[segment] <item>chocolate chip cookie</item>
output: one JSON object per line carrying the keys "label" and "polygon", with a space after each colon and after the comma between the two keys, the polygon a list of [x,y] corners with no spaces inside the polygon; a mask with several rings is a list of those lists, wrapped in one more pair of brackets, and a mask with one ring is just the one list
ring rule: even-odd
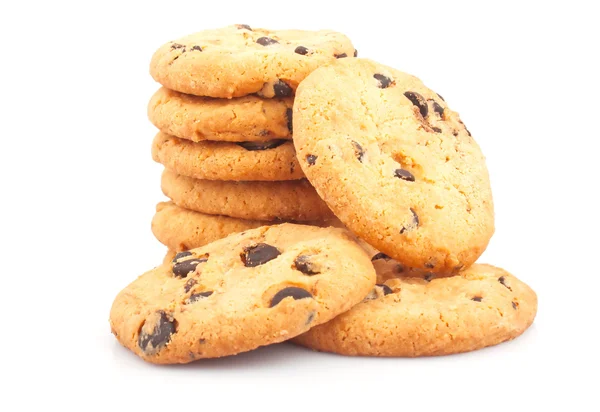
{"label": "chocolate chip cookie", "polygon": [[154,139],[152,146],[152,158],[178,174],[198,179],[240,181],[274,181],[297,180],[305,177],[298,163],[294,146],[292,142],[287,140],[276,140],[265,142],[241,142],[237,143],[205,141],[196,143],[188,140],[182,139],[163,133],[158,133]]}
{"label": "chocolate chip cookie", "polygon": [[363,299],[375,284],[375,272],[367,255],[348,235],[345,230],[286,224],[276,226],[262,227],[231,236],[202,247],[177,254],[171,263],[164,264],[142,275],[117,295],[110,313],[110,324],[113,333],[123,345],[147,361],[160,364],[185,363],[200,359],[231,355],[290,339],[346,311]]}
{"label": "chocolate chip cookie", "polygon": [[490,265],[476,264],[455,276],[439,278],[431,272],[419,273],[409,269],[381,252],[371,257],[377,272],[377,284],[362,303],[327,323],[316,327],[296,338],[294,342],[313,349],[347,355],[411,357],[441,355],[470,351],[497,344],[518,337],[533,323],[537,310],[537,296],[531,288],[506,271]]}
{"label": "chocolate chip cookie", "polygon": [[485,159],[479,147],[457,114],[450,109],[442,97],[429,89],[416,77],[366,59],[341,59],[331,65],[317,69],[305,79],[297,90],[293,115],[294,142],[302,169],[319,194],[342,222],[357,235],[378,249],[407,266],[446,274],[453,273],[472,264],[485,249],[494,231],[493,201]]}
{"label": "chocolate chip cookie", "polygon": [[150,73],[155,80],[170,89],[190,94],[220,98],[229,98],[255,94],[268,98],[283,98],[292,96],[299,83],[311,72],[318,67],[344,57],[352,57],[356,51],[349,39],[342,34],[333,31],[271,30],[252,28],[246,25],[236,25],[219,29],[202,31],[165,44],[155,52],[150,65]]}

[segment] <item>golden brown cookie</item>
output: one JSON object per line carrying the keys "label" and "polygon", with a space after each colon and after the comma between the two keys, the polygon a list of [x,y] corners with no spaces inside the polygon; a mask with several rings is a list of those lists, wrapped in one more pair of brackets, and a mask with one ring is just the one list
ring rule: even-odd
{"label": "golden brown cookie", "polygon": [[151,122],[162,131],[169,134],[197,142],[206,140],[238,142],[253,141],[267,141],[277,139],[292,139],[292,98],[280,98],[266,99],[253,95],[230,99],[218,99],[189,95],[170,90],[163,87],[157,91],[151,99],[148,106],[148,116]]}
{"label": "golden brown cookie", "polygon": [[418,274],[380,253],[372,257],[377,273],[378,283],[364,301],[326,324],[321,325],[296,338],[294,342],[313,349],[347,355],[410,357],[444,355],[475,350],[510,340],[520,335],[533,323],[537,310],[537,296],[531,288],[504,270],[486,264],[476,264],[455,276],[440,278],[431,273]]}
{"label": "golden brown cookie", "polygon": [[152,153],[153,159],[178,174],[198,179],[240,181],[280,181],[302,179],[304,175],[298,163],[292,141],[280,140],[265,142],[252,142],[238,143],[206,141],[197,143],[182,139],[159,132],[154,139],[152,146]]}
{"label": "golden brown cookie", "polygon": [[457,114],[451,110],[440,96],[426,87],[415,77],[366,59],[342,59],[329,66],[320,68],[307,77],[298,89],[294,105],[294,140],[300,164],[309,180],[337,217],[353,232],[376,248],[397,259],[407,266],[449,274],[471,265],[485,249],[494,231],[494,217],[492,195],[484,156]]}
{"label": "golden brown cookie", "polygon": [[352,57],[356,52],[348,37],[334,31],[271,30],[252,28],[246,25],[237,25],[218,29],[202,31],[165,44],[154,53],[150,66],[150,73],[157,82],[170,89],[189,94],[222,98],[238,97],[256,93],[266,98],[278,97],[282,98],[292,96],[299,83],[312,71],[341,57]]}
{"label": "golden brown cookie", "polygon": [[182,176],[166,169],[162,176],[162,187],[163,193],[179,206],[185,208],[208,214],[229,216],[242,219],[271,221],[276,220],[313,221],[332,218],[332,214],[326,204],[321,200],[312,186],[305,179],[293,181],[275,182],[243,182],[200,180]]}
{"label": "golden brown cookie", "polygon": [[202,247],[177,254],[171,264],[164,264],[142,275],[118,294],[112,306],[110,320],[112,332],[123,345],[148,362],[163,364],[190,362],[194,360],[232,355],[289,339],[333,318],[362,300],[375,283],[375,272],[367,255],[348,235],[346,231],[340,229],[284,224],[279,226],[263,227],[236,234]]}

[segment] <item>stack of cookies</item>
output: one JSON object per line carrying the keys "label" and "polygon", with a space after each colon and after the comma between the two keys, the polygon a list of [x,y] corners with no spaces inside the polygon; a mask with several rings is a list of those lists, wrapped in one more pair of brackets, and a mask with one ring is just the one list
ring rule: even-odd
{"label": "stack of cookies", "polygon": [[[153,59],[152,74],[168,89],[161,89],[150,104],[150,117],[161,130],[154,143],[154,158],[166,166],[162,189],[174,202],[160,205],[153,224],[158,238],[173,250],[167,261],[133,281],[115,298],[110,315],[111,330],[122,344],[147,361],[155,363],[185,363],[199,359],[232,355],[286,340],[312,349],[347,355],[416,357],[460,353],[500,343],[518,337],[533,323],[537,310],[537,296],[531,288],[502,268],[476,262],[494,233],[494,210],[485,157],[457,113],[452,111],[442,96],[427,88],[418,78],[370,60],[347,57],[355,49],[338,33],[252,30],[246,25],[226,29],[204,32],[161,47]],[[283,219],[304,223],[272,224]]]}
{"label": "stack of cookies", "polygon": [[149,120],[160,130],[152,144],[153,159],[165,166],[161,189],[171,201],[158,204],[152,226],[154,235],[172,251],[176,252],[204,245],[232,233],[265,225],[290,221],[326,225],[334,216],[306,179],[298,162],[292,140],[293,125],[292,118],[293,94],[299,83],[312,71],[339,58],[355,54],[352,44],[343,34],[327,31],[270,31],[252,28],[247,25],[238,25],[221,29],[201,32],[164,45],[155,54],[151,63],[151,75],[164,86],[153,95],[148,107]]}

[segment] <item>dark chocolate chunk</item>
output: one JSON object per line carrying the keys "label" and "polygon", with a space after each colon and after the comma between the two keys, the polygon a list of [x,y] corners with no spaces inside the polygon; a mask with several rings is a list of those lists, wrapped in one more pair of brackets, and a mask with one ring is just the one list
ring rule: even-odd
{"label": "dark chocolate chunk", "polygon": [[313,321],[316,314],[314,311],[311,311],[308,316],[307,318],[306,325],[309,325]]}
{"label": "dark chocolate chunk", "polygon": [[258,243],[258,244],[244,248],[244,253],[241,254],[241,258],[243,262],[246,267],[255,267],[266,263],[278,257],[281,253],[276,247],[263,243]]}
{"label": "dark chocolate chunk", "polygon": [[407,170],[403,169],[396,169],[394,173],[395,173],[395,176],[403,180],[413,182],[415,181],[415,178],[413,174]]}
{"label": "dark chocolate chunk", "polygon": [[342,54],[337,54],[333,55],[337,58],[336,59],[342,58],[346,58],[347,56],[347,54],[346,53],[340,53]]}
{"label": "dark chocolate chunk", "polygon": [[275,97],[283,98],[284,97],[288,97],[293,95],[293,89],[286,83],[281,80],[278,80],[273,86],[274,93]]}
{"label": "dark chocolate chunk", "polygon": [[138,343],[139,347],[147,354],[155,354],[169,342],[172,334],[176,333],[176,327],[174,319],[168,315],[163,311],[158,311],[159,319],[150,332],[144,330],[144,324],[139,332]]}
{"label": "dark chocolate chunk", "polygon": [[191,252],[187,251],[183,251],[178,253],[177,253],[173,259],[172,262],[175,263],[180,259],[184,257],[191,256],[192,254]]}
{"label": "dark chocolate chunk", "polygon": [[371,261],[374,261],[380,259],[389,260],[390,258],[389,256],[381,252],[380,252],[376,254],[371,258]]}
{"label": "dark chocolate chunk", "polygon": [[518,308],[518,304],[517,303],[513,301],[512,304],[513,309],[517,310],[516,309]]}
{"label": "dark chocolate chunk", "polygon": [[320,273],[318,268],[311,260],[312,256],[308,255],[299,255],[294,261],[294,268],[306,275],[315,275]]}
{"label": "dark chocolate chunk", "polygon": [[197,284],[197,280],[193,278],[191,278],[185,283],[184,288],[184,290],[186,293],[190,291],[194,285],[195,286]]}
{"label": "dark chocolate chunk", "polygon": [[431,262],[428,262],[423,265],[427,268],[431,269],[435,267],[435,264]]}
{"label": "dark chocolate chunk", "polygon": [[362,159],[364,154],[364,151],[362,147],[358,142],[354,141],[352,141],[352,144],[354,148],[357,159],[362,163]]}
{"label": "dark chocolate chunk", "polygon": [[185,48],[185,46],[181,44],[177,43],[173,43],[171,46],[172,51],[173,50],[183,48]]}
{"label": "dark chocolate chunk", "polygon": [[191,49],[191,51],[202,51],[202,48],[200,46],[196,45],[194,45]]}
{"label": "dark chocolate chunk", "polygon": [[186,303],[189,304],[193,303],[201,299],[203,299],[213,294],[213,291],[207,291],[205,292],[195,293],[190,296]]}
{"label": "dark chocolate chunk", "polygon": [[388,87],[392,84],[392,80],[390,78],[378,73],[373,75],[374,78],[379,81],[379,83],[378,87],[384,89]]}
{"label": "dark chocolate chunk", "polygon": [[498,280],[501,284],[507,288],[512,291],[512,288],[505,283],[505,277],[503,276],[501,276]]}
{"label": "dark chocolate chunk", "polygon": [[470,299],[477,302],[481,302],[482,301],[482,297],[478,296],[476,296],[472,298]]}
{"label": "dark chocolate chunk", "polygon": [[288,131],[289,129],[290,133],[293,133],[293,112],[292,108],[288,108],[286,111],[287,123]]}
{"label": "dark chocolate chunk", "polygon": [[376,284],[376,286],[378,286],[382,288],[383,290],[383,294],[386,295],[393,293],[392,289],[388,286],[384,284]]}
{"label": "dark chocolate chunk", "polygon": [[299,46],[295,48],[295,53],[302,55],[307,55],[309,53],[309,49],[303,46]]}
{"label": "dark chocolate chunk", "polygon": [[358,50],[356,49],[355,48],[353,56],[356,57],[358,56]]}
{"label": "dark chocolate chunk", "polygon": [[183,278],[187,277],[189,273],[195,271],[198,264],[206,262],[208,260],[208,256],[205,257],[197,258],[182,261],[174,264],[172,269],[173,273],[176,277],[180,277]]}
{"label": "dark chocolate chunk", "polygon": [[271,301],[270,307],[273,307],[280,303],[284,298],[291,297],[296,300],[307,298],[313,298],[312,294],[306,290],[298,287],[288,287],[281,290],[275,294]]}
{"label": "dark chocolate chunk", "polygon": [[424,118],[427,117],[428,113],[428,106],[426,101],[423,97],[423,96],[415,92],[408,91],[403,94],[413,103],[413,105],[417,106],[421,114]]}
{"label": "dark chocolate chunk", "polygon": [[268,46],[273,44],[277,44],[280,43],[276,40],[268,37],[261,37],[257,39],[256,42],[257,43],[264,46]]}
{"label": "dark chocolate chunk", "polygon": [[315,155],[307,155],[306,158],[307,163],[312,166],[313,165],[315,164],[318,157]]}
{"label": "dark chocolate chunk", "polygon": [[429,272],[424,276],[424,280],[428,282],[432,282],[430,281],[434,278],[434,274],[430,272]]}
{"label": "dark chocolate chunk", "polygon": [[437,133],[441,133],[443,131],[440,128],[436,127],[432,127],[432,130]]}
{"label": "dark chocolate chunk", "polygon": [[444,111],[445,109],[440,105],[436,102],[434,100],[432,104],[434,112],[437,113],[443,118]]}
{"label": "dark chocolate chunk", "polygon": [[235,26],[239,29],[245,29],[251,31],[252,31],[251,27],[249,25],[245,24],[239,24]]}
{"label": "dark chocolate chunk", "polygon": [[249,151],[259,151],[271,149],[275,148],[281,145],[287,141],[279,138],[279,140],[274,140],[263,142],[237,142],[236,144],[240,146]]}

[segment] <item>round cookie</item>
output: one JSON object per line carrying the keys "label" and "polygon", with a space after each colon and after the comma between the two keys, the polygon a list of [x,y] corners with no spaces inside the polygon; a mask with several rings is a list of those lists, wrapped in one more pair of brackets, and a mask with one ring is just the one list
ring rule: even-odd
{"label": "round cookie", "polygon": [[415,77],[366,59],[342,59],[329,66],[320,68],[307,77],[298,89],[294,105],[294,142],[304,173],[337,217],[352,231],[369,243],[407,266],[449,274],[471,265],[485,249],[494,231],[494,217],[492,195],[484,156],[457,114],[449,109],[444,100]]}
{"label": "round cookie", "polygon": [[363,299],[375,283],[375,272],[367,255],[344,230],[287,224],[277,226],[263,227],[232,235],[203,247],[179,253],[171,264],[164,264],[142,275],[118,294],[112,306],[110,317],[111,330],[121,343],[146,361],[160,364],[185,363],[198,359],[232,355],[289,339],[346,311]]}
{"label": "round cookie", "polygon": [[155,214],[151,223],[152,232],[159,241],[170,249],[178,252],[202,246],[232,234],[265,225],[265,221],[239,219],[226,216],[210,215],[182,208],[171,202],[162,202],[157,205]]}
{"label": "round cookie", "polygon": [[160,132],[155,136],[152,146],[152,158],[178,174],[198,179],[240,181],[280,181],[302,179],[304,175],[298,163],[293,142],[284,140],[276,140],[268,142],[251,142],[239,143],[204,141],[196,143]]}
{"label": "round cookie", "polygon": [[207,214],[222,215],[243,219],[272,221],[277,220],[312,221],[332,218],[332,213],[307,180],[303,180],[276,182],[244,182],[201,180],[179,175],[165,168],[162,177],[162,192],[178,206]]}
{"label": "round cookie", "polygon": [[412,271],[406,271],[402,265],[378,253],[372,259],[377,272],[378,283],[364,301],[326,324],[321,325],[296,338],[294,342],[313,349],[347,355],[409,357],[443,355],[470,351],[497,344],[518,337],[533,323],[537,310],[537,296],[531,288],[504,270],[486,264],[475,264],[455,276],[437,278],[431,272],[423,276]]}
{"label": "round cookie", "polygon": [[150,73],[155,80],[170,89],[194,95],[221,98],[229,98],[255,94],[267,98],[292,96],[299,83],[312,71],[341,57],[352,57],[356,52],[349,39],[342,34],[332,31],[270,30],[251,28],[246,25],[236,25],[223,28],[202,31],[165,44],[156,51],[151,60]]}
{"label": "round cookie", "polygon": [[277,139],[292,139],[292,98],[280,98],[266,99],[253,95],[228,100],[188,95],[164,88],[160,88],[152,97],[148,106],[148,116],[151,122],[163,132],[182,138],[194,141],[202,141],[206,140],[239,142],[250,141],[267,141]]}

